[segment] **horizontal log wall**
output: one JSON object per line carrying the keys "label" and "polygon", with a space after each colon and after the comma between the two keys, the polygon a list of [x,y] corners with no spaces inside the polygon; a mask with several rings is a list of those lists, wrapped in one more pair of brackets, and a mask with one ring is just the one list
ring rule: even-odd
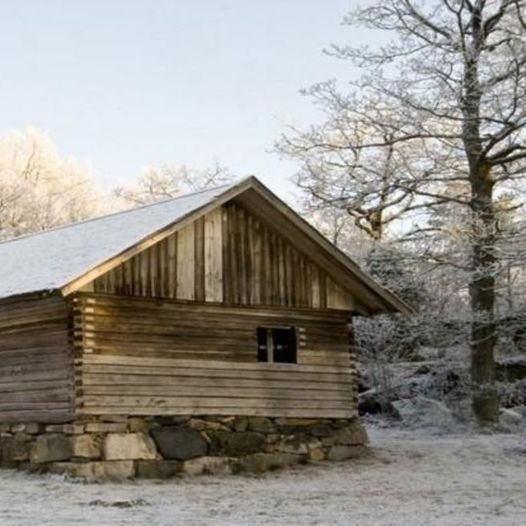
{"label": "horizontal log wall", "polygon": [[[74,299],[75,326],[81,347],[77,362],[77,399],[79,415],[125,414],[146,415],[181,414],[212,414],[347,418],[356,414],[356,401],[354,369],[350,362],[348,317],[344,312],[300,309],[265,309],[250,307],[229,308],[222,306],[97,295],[82,293]],[[257,326],[295,326],[298,334],[298,364],[257,363],[256,330]]]}
{"label": "horizontal log wall", "polygon": [[13,300],[0,301],[0,422],[66,422],[74,418],[74,374],[72,344],[69,340],[68,321],[68,308],[64,298],[52,297],[43,298],[32,297]]}
{"label": "horizontal log wall", "polygon": [[324,308],[353,310],[353,299],[307,256],[285,241],[280,234],[264,224],[239,204],[232,202],[199,219],[96,279],[82,290],[106,294],[180,299],[201,302],[220,302],[230,305],[243,305]]}

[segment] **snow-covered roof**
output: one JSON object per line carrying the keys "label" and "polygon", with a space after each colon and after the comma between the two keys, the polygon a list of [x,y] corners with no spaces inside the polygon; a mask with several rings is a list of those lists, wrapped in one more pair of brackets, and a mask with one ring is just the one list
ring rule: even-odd
{"label": "snow-covered roof", "polygon": [[0,298],[29,293],[60,289],[71,281],[156,232],[179,220],[206,205],[236,185],[232,184],[202,191],[153,204],[96,218],[47,231],[24,236],[0,243]]}
{"label": "snow-covered roof", "polygon": [[59,291],[64,295],[68,295],[90,280],[93,272],[104,272],[104,265],[118,264],[119,258],[129,257],[130,251],[144,249],[146,244],[167,235],[176,228],[186,219],[191,220],[230,200],[253,192],[262,200],[270,204],[269,216],[282,214],[304,243],[310,244],[311,252],[315,253],[321,266],[337,264],[341,270],[333,271],[332,278],[359,296],[368,307],[368,312],[394,312],[411,313],[412,309],[388,290],[380,286],[351,259],[333,245],[253,176],[231,184],[202,191],[153,204],[18,238],[0,243],[0,299],[25,294]]}

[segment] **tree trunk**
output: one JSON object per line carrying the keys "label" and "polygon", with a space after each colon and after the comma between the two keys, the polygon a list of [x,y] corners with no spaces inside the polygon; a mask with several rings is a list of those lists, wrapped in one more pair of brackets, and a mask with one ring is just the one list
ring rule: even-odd
{"label": "tree trunk", "polygon": [[495,317],[495,235],[496,229],[493,196],[494,183],[491,171],[491,165],[484,157],[482,144],[480,111],[482,94],[478,69],[481,49],[483,45],[485,36],[482,26],[482,4],[476,3],[471,20],[472,37],[471,44],[464,52],[464,74],[462,110],[464,118],[462,136],[469,167],[469,179],[471,190],[472,232],[472,273],[469,288],[472,320],[471,335],[471,344],[472,406],[475,415],[481,425],[497,422],[499,402],[495,384],[495,374],[494,351],[497,341]]}
{"label": "tree trunk", "polygon": [[495,215],[493,207],[493,185],[490,167],[486,164],[479,165],[475,173],[471,174],[473,225],[472,277],[469,288],[472,314],[471,343],[472,362],[471,366],[472,380],[472,408],[480,424],[494,423],[498,421],[499,400],[495,385],[495,370],[494,351],[497,341],[497,328],[494,315],[495,303]]}

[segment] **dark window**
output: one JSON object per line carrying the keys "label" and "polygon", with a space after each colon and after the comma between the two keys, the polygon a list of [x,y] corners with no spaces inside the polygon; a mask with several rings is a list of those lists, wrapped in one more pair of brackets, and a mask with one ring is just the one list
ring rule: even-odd
{"label": "dark window", "polygon": [[273,328],[259,327],[257,330],[258,358],[258,362],[293,363],[297,363],[297,353],[296,334],[294,328]]}

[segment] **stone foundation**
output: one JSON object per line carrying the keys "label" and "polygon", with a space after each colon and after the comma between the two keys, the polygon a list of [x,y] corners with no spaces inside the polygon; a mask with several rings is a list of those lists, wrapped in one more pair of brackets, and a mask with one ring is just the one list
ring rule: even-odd
{"label": "stone foundation", "polygon": [[368,436],[358,419],[322,419],[243,417],[208,417],[149,417],[138,418],[114,417],[60,425],[24,424],[0,424],[0,466],[41,472],[64,473],[89,479],[169,478],[178,474],[230,474],[244,471],[258,473],[293,465],[331,460],[339,461],[363,455]]}

